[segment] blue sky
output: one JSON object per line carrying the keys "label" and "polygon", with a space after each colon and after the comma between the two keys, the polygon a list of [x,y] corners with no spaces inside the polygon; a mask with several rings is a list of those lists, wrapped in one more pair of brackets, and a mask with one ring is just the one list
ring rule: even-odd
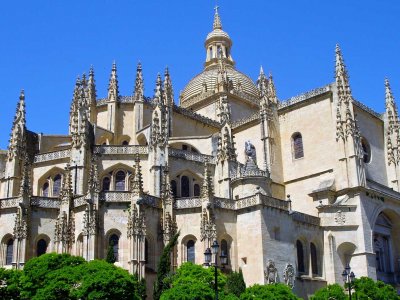
{"label": "blue sky", "polygon": [[[120,91],[122,95],[130,95],[133,91],[136,65],[139,60],[143,63],[146,96],[152,95],[157,72],[163,72],[166,65],[170,68],[176,101],[180,91],[191,78],[202,70],[205,54],[203,46],[206,35],[212,28],[213,11],[216,1],[195,0],[185,1],[155,1],[114,0],[58,1],[52,0],[30,1],[3,1],[0,14],[0,34],[2,38],[0,50],[0,100],[2,104],[0,115],[0,149],[6,149],[20,89],[25,88],[28,128],[33,131],[54,134],[67,134],[69,110],[75,78],[88,70],[91,64],[95,67],[98,97],[106,97],[108,80],[113,60],[117,61]],[[400,98],[400,0],[376,1],[268,0],[241,1],[237,0],[218,0],[224,30],[229,33],[233,41],[232,54],[238,69],[256,80],[261,63],[265,70],[273,73],[279,98],[284,99],[334,81],[334,50],[336,42],[340,44],[350,76],[350,81],[354,97],[380,112],[384,111],[384,79],[386,75],[390,80],[395,97]]]}

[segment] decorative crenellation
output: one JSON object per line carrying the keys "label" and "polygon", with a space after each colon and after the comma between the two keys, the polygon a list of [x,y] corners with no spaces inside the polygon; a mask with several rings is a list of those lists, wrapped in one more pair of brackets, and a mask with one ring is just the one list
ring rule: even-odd
{"label": "decorative crenellation", "polygon": [[67,150],[63,150],[50,152],[38,154],[37,153],[34,157],[34,163],[39,163],[44,162],[57,160],[61,159],[68,158],[70,157],[71,151],[70,149],[65,149]]}
{"label": "decorative crenellation", "polygon": [[111,202],[131,202],[131,193],[122,191],[123,192],[111,191],[104,191],[99,194],[99,199],[100,201]]}
{"label": "decorative crenellation", "polygon": [[96,145],[98,146],[94,146],[94,151],[93,149],[94,154],[109,155],[129,155],[134,154],[147,155],[148,153],[148,146],[132,145]]}
{"label": "decorative crenellation", "polygon": [[[59,209],[61,206],[61,201],[59,198],[49,197],[36,196],[32,196],[31,199],[31,203],[30,201],[31,206],[35,207],[44,208]],[[3,200],[0,202],[1,203]]]}
{"label": "decorative crenellation", "polygon": [[202,163],[208,163],[215,164],[215,157],[208,155],[193,152],[180,149],[170,148],[169,147],[168,152],[169,156],[171,157],[192,161]]}
{"label": "decorative crenellation", "polygon": [[10,198],[5,198],[0,200],[0,209],[10,208],[14,208],[19,206],[20,197],[12,197]]}
{"label": "decorative crenellation", "polygon": [[325,85],[327,86],[317,88],[312,90],[293,97],[283,101],[278,102],[278,108],[281,109],[288,107],[315,97],[323,94],[330,91],[330,85]]}

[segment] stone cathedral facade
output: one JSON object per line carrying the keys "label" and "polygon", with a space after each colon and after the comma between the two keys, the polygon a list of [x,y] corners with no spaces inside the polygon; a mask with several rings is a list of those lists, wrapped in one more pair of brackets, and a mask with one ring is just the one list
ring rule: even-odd
{"label": "stone cathedral facade", "polygon": [[76,80],[70,111],[69,135],[49,135],[32,132],[26,123],[25,96],[22,90],[18,103],[8,148],[0,153],[0,265],[7,268],[22,268],[27,260],[47,252],[68,253],[82,256],[87,260],[105,258],[108,247],[112,245],[118,265],[146,279],[150,288],[163,247],[178,229],[181,235],[172,261],[175,267],[189,260],[201,265],[204,261],[204,251],[216,239],[228,257],[227,271],[242,269],[246,284],[282,282],[288,284],[299,295],[305,297],[328,283],[342,283],[341,272],[349,263],[357,277],[367,276],[397,285],[400,279],[400,131],[399,117],[388,79],[385,83],[385,112],[381,114],[373,111],[352,97],[348,76],[340,48],[336,47],[335,82],[281,102],[277,97],[272,76],[264,74],[262,68],[256,82],[236,69],[232,54],[232,39],[222,28],[220,17],[216,10],[212,29],[205,41],[206,57],[203,70],[189,82],[179,96],[179,105],[175,105],[172,81],[168,70],[156,79],[154,95],[145,97],[141,64],[137,66],[134,95],[119,95],[117,69],[113,63],[106,99],[97,99],[94,70]]}

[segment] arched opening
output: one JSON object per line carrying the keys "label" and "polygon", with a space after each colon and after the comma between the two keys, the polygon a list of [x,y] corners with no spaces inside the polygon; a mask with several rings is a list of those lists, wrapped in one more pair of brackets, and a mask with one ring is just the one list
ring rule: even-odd
{"label": "arched opening", "polygon": [[37,256],[40,256],[46,253],[47,251],[47,245],[48,247],[46,240],[42,239],[40,239],[37,243]]}
{"label": "arched opening", "polygon": [[189,197],[190,195],[190,184],[189,177],[185,176],[182,176],[181,179],[181,197]]}
{"label": "arched opening", "polygon": [[227,263],[228,265],[230,264],[229,257],[229,247],[228,242],[224,239],[222,239],[221,242],[221,255],[226,255],[227,259]]}
{"label": "arched opening", "polygon": [[305,273],[304,253],[304,248],[302,242],[299,240],[296,241],[297,259],[297,265],[298,273]]}
{"label": "arched opening", "polygon": [[194,184],[193,190],[193,194],[195,197],[199,197],[200,195],[200,185],[198,184]]}
{"label": "arched opening", "polygon": [[189,240],[186,245],[186,252],[187,262],[190,262],[195,263],[195,241],[191,240]]}
{"label": "arched opening", "polygon": [[119,261],[119,239],[118,235],[114,234],[112,234],[109,238],[109,245],[113,247],[113,252],[115,260],[115,261]]}
{"label": "arched opening", "polygon": [[7,243],[6,246],[6,260],[5,264],[7,265],[11,265],[12,264],[13,256],[13,250],[14,240],[11,238],[10,238]]}
{"label": "arched opening", "polygon": [[125,183],[126,173],[123,171],[118,171],[115,176],[115,190],[118,191],[125,191]]}
{"label": "arched opening", "polygon": [[83,236],[84,235],[80,234],[77,239],[76,246],[76,255],[79,256],[83,257]]}
{"label": "arched opening", "polygon": [[105,191],[110,191],[110,178],[108,177],[104,177],[102,183],[102,190]]}
{"label": "arched opening", "polygon": [[149,263],[149,246],[147,238],[145,238],[145,264],[148,265]]}
{"label": "arched opening", "polygon": [[122,145],[126,146],[130,144],[129,143],[127,140],[124,140],[122,143]]}
{"label": "arched opening", "polygon": [[294,159],[298,159],[304,157],[304,152],[303,145],[302,136],[299,132],[292,134],[292,141],[293,157]]}
{"label": "arched opening", "polygon": [[363,137],[361,139],[361,143],[363,154],[363,159],[364,163],[370,163],[371,159],[371,149],[369,144],[367,140]]}
{"label": "arched opening", "polygon": [[175,180],[172,180],[170,184],[171,184],[171,188],[174,198],[178,197],[177,196],[177,184]]}
{"label": "arched opening", "polygon": [[316,247],[314,243],[310,243],[310,247],[311,263],[312,274],[314,275],[318,275],[319,274],[318,269],[318,258],[317,251]]}
{"label": "arched opening", "polygon": [[46,181],[43,185],[42,190],[42,194],[44,197],[48,197],[49,195],[49,183],[47,182]]}
{"label": "arched opening", "polygon": [[58,174],[54,177],[53,184],[53,191],[52,196],[57,197],[59,196],[61,189],[61,180],[62,178],[60,174]]}

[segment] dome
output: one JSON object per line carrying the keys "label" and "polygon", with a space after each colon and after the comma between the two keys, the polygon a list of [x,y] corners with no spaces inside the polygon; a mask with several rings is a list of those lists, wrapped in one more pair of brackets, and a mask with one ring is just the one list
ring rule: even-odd
{"label": "dome", "polygon": [[206,40],[206,44],[212,39],[217,38],[217,39],[221,38],[225,38],[230,41],[231,40],[228,34],[229,33],[227,33],[221,29],[214,29],[214,30],[210,32],[207,36]]}
{"label": "dome", "polygon": [[[218,66],[212,66],[214,67],[208,68],[201,73],[196,76],[188,83],[184,89],[181,94],[181,104],[183,105],[188,100],[206,91],[214,91],[217,80],[218,74]],[[254,82],[246,75],[234,69],[234,67],[226,65],[226,70],[228,78],[232,81],[235,90],[239,90],[253,98],[259,99],[259,92]]]}

